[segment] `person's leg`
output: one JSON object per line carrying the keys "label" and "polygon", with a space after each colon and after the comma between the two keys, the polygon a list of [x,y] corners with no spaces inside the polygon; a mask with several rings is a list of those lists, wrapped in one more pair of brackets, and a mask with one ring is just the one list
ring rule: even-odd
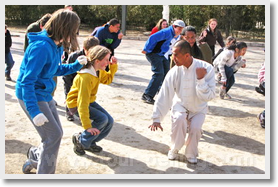
{"label": "person's leg", "polygon": [[146,87],[145,94],[146,94],[153,98],[156,94],[160,85],[164,78],[164,66],[163,62],[164,58],[166,60],[164,56],[160,56],[156,54],[147,54],[146,57],[151,64],[151,69],[153,73],[152,77],[147,88]]}
{"label": "person's leg", "polygon": [[224,67],[225,69],[225,73],[227,78],[226,85],[226,93],[228,93],[228,92],[235,82],[234,73],[232,68],[225,65]]}
{"label": "person's leg", "polygon": [[5,53],[5,61],[6,65],[5,74],[7,80],[11,80],[10,74],[11,72],[11,70],[14,65],[14,61],[12,57],[11,52],[7,53]]}
{"label": "person's leg", "polygon": [[171,120],[172,124],[171,133],[171,151],[177,153],[182,147],[185,143],[185,141],[187,130],[187,113],[183,112],[182,113],[177,111],[172,111],[171,114]]}
{"label": "person's leg", "polygon": [[105,111],[104,113],[104,109],[99,105],[95,102],[94,102],[89,105],[90,114],[90,119],[93,120],[92,125],[93,128],[97,128],[100,132],[100,134],[95,136],[92,135],[85,130],[81,135],[79,140],[84,148],[84,149],[88,149],[93,145],[95,145],[95,142],[100,140],[107,136],[111,129],[113,125],[114,121],[113,118]]}
{"label": "person's leg", "polygon": [[[41,112],[45,115],[49,122],[48,122],[41,126],[37,126],[33,124],[39,134],[42,140],[41,139],[41,144],[38,148],[34,154],[39,155],[38,157],[37,164],[37,174],[54,174],[56,169],[56,164],[57,160],[58,152],[63,134],[62,126],[61,125],[55,103],[54,99],[49,102],[38,102],[38,105]],[[29,119],[33,122],[28,113],[22,100],[19,100],[19,102],[24,111],[27,115]]]}
{"label": "person's leg", "polygon": [[204,122],[205,118],[205,114],[201,113],[199,113],[195,115],[190,119],[189,118],[190,122],[188,136],[186,143],[185,155],[187,159],[192,158],[196,158],[198,155],[198,144],[200,139],[202,135],[202,126]]}

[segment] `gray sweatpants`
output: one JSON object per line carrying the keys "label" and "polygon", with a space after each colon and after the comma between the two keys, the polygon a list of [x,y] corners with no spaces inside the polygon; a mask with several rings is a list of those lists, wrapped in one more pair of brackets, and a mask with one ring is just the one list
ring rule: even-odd
{"label": "gray sweatpants", "polygon": [[32,123],[39,134],[41,138],[41,143],[38,148],[30,149],[31,160],[32,164],[37,170],[37,174],[53,174],[55,173],[57,157],[58,156],[58,152],[63,134],[63,132],[54,100],[52,100],[49,102],[38,102],[39,109],[47,118],[49,122],[48,122],[41,126],[35,126],[27,110],[23,101],[19,100],[20,105]]}

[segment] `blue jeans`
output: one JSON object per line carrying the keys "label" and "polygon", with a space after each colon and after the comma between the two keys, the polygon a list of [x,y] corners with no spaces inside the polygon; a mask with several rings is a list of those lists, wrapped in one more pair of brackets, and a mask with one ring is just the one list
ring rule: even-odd
{"label": "blue jeans", "polygon": [[225,65],[224,67],[225,69],[225,73],[227,78],[226,85],[226,93],[228,93],[229,89],[232,87],[235,82],[234,73],[232,68]]}
{"label": "blue jeans", "polygon": [[98,103],[94,102],[89,105],[90,119],[93,120],[92,125],[93,128],[97,128],[100,132],[101,133],[95,136],[94,136],[86,130],[82,132],[80,138],[79,136],[79,140],[82,145],[85,149],[88,149],[93,146],[97,144],[95,143],[101,140],[107,136],[112,128],[114,121],[113,119],[107,111],[101,107]]}
{"label": "blue jeans", "polygon": [[6,62],[5,76],[10,76],[10,74],[11,70],[14,65],[14,62],[11,52],[7,53],[5,53],[5,64]]}
{"label": "blue jeans", "polygon": [[154,74],[153,74],[148,86],[145,91],[145,94],[150,95],[148,96],[154,97],[158,91],[166,75],[170,68],[170,64],[168,60],[163,56],[159,56],[158,54],[154,53],[148,53],[150,54],[146,54],[147,61],[148,60],[151,64],[151,69]]}

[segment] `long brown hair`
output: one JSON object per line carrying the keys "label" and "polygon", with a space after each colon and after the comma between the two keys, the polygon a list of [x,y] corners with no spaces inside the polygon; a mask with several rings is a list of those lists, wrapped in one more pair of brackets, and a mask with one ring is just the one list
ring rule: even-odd
{"label": "long brown hair", "polygon": [[[74,12],[69,10],[63,9],[59,9],[53,13],[51,17],[44,27],[48,33],[49,37],[56,41],[58,41],[63,40],[62,44],[64,48],[65,52],[69,52],[69,47],[71,51],[75,51],[80,48],[79,47],[77,39],[77,34],[80,24],[80,19],[78,15]],[[69,38],[70,42],[67,42]]]}

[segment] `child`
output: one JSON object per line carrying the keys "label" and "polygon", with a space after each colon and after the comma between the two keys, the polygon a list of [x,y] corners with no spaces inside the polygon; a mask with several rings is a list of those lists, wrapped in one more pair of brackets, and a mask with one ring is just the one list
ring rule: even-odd
{"label": "child", "polygon": [[[72,86],[70,91],[67,96],[67,105],[71,114],[73,114],[78,111],[79,116],[83,127],[85,130],[81,133],[77,133],[72,136],[72,140],[74,145],[74,152],[78,155],[85,155],[85,150],[91,152],[98,152],[103,151],[101,147],[96,145],[96,143],[106,137],[110,131],[113,125],[114,121],[107,111],[100,106],[96,101],[96,96],[99,84],[100,83],[107,84],[111,83],[116,72],[118,67],[117,63],[117,59],[114,57],[111,58],[111,63],[109,62],[109,58],[111,54],[110,50],[103,46],[98,45],[94,47],[89,49],[87,57],[88,61],[87,65],[82,68],[78,73],[75,78]],[[104,70],[110,64],[110,69],[108,72]],[[99,70],[99,76],[96,75]]]}
{"label": "child", "polygon": [[[84,40],[83,45],[83,50],[72,53],[71,54],[68,59],[66,63],[69,64],[73,63],[79,56],[83,55],[87,55],[90,48],[94,46],[99,45],[99,39],[93,36],[89,36],[90,37],[86,37],[88,38]],[[76,73],[72,73],[74,74],[71,74],[63,76],[64,84],[64,88],[65,96],[67,97],[68,92],[69,92],[72,85],[74,79],[76,75]],[[66,117],[68,121],[74,121],[74,116],[70,114],[70,113],[67,107],[66,108]]]}
{"label": "child", "polygon": [[221,81],[222,85],[220,89],[220,98],[222,99],[226,98],[227,99],[231,99],[231,97],[228,93],[229,89],[231,88],[235,81],[234,75],[240,67],[244,68],[246,67],[245,60],[242,60],[242,56],[244,56],[247,50],[247,46],[245,42],[239,42],[228,47],[228,49],[223,51],[213,62],[215,69],[219,70],[219,71],[221,75]]}
{"label": "child", "polygon": [[61,57],[64,49],[69,47],[70,45],[74,51],[79,47],[76,35],[80,24],[80,19],[76,13],[68,10],[61,9],[56,11],[45,25],[44,30],[40,32],[28,33],[29,42],[30,42],[24,54],[16,86],[16,95],[22,108],[34,126],[41,138],[41,143],[39,147],[32,147],[28,149],[27,156],[28,158],[22,167],[23,173],[29,173],[33,168],[37,168],[37,174],[54,174],[55,172],[57,158],[61,140],[63,135],[63,130],[59,118],[55,103],[51,94],[56,85],[52,78],[55,76],[59,76],[73,73],[81,69],[83,64],[87,64],[87,60],[85,56],[81,56],[73,63],[69,65],[63,64],[61,62]]}

